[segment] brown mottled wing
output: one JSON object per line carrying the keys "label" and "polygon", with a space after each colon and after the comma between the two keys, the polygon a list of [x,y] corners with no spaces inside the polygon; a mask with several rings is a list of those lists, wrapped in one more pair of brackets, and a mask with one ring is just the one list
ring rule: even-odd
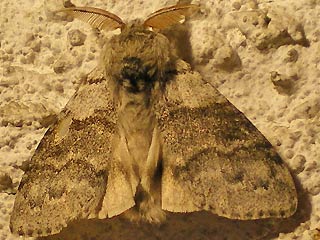
{"label": "brown mottled wing", "polygon": [[200,8],[196,5],[190,4],[183,4],[185,5],[179,4],[181,5],[176,5],[168,7],[163,8],[155,12],[148,16],[143,25],[158,29],[163,29],[175,24],[176,24],[185,20],[185,17],[190,15]]}
{"label": "brown mottled wing", "polygon": [[166,85],[165,98],[160,105],[162,109],[157,111],[160,130],[162,134],[163,154],[162,199],[162,209],[174,212],[190,212],[204,210],[210,211],[218,215],[233,219],[254,219],[274,217],[289,217],[295,212],[297,205],[297,197],[294,183],[288,170],[283,162],[270,143],[248,119],[211,85],[203,82],[199,74],[192,72],[186,68],[184,73],[179,74]]}
{"label": "brown mottled wing", "polygon": [[61,12],[65,12],[85,22],[89,23],[92,27],[97,28],[100,30],[107,30],[105,31],[114,30],[123,27],[124,23],[118,16],[107,11],[101,9],[90,7],[69,7],[71,8],[66,8],[61,10]]}
{"label": "brown mottled wing", "polygon": [[30,165],[23,176],[16,197],[10,222],[11,231],[19,235],[44,236],[57,233],[70,222],[78,219],[96,217],[103,206],[107,183],[107,177],[112,171],[110,164],[112,159],[111,144],[111,139],[115,132],[116,118],[109,87],[107,82],[103,77],[89,78],[79,89],[59,116],[57,122],[51,127],[47,131],[30,162]]}

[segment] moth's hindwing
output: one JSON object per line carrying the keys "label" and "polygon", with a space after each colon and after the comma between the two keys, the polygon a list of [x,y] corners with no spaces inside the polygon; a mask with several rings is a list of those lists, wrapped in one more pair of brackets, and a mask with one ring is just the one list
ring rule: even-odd
{"label": "moth's hindwing", "polygon": [[58,117],[58,121],[46,132],[30,162],[30,166],[23,176],[16,198],[10,222],[11,231],[20,235],[39,236],[44,236],[57,233],[72,220],[82,218],[88,218],[96,216],[101,207],[107,185],[107,172],[112,156],[110,142],[115,130],[116,118],[109,89],[105,79],[88,81],[82,85]]}
{"label": "moth's hindwing", "polygon": [[174,212],[189,212],[206,210],[231,219],[253,219],[273,217],[289,217],[295,212],[297,205],[297,197],[294,183],[290,174],[284,163],[269,142],[246,117],[212,86],[202,81],[199,74],[185,70],[185,74],[180,74],[167,83],[165,97],[157,111],[159,128],[162,134],[163,154],[162,199],[162,209]]}

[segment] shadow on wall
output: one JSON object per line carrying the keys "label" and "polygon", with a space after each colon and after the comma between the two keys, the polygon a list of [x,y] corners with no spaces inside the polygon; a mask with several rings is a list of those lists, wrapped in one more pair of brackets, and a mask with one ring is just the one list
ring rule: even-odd
{"label": "shadow on wall", "polygon": [[147,240],[163,240],[167,239],[174,240],[228,240],[242,240],[261,239],[266,240],[278,236],[279,233],[287,233],[292,231],[303,222],[307,221],[310,217],[311,209],[311,205],[306,193],[302,189],[300,184],[296,179],[296,185],[298,190],[299,200],[298,210],[292,217],[285,219],[276,219],[254,220],[248,221],[232,220],[225,218],[206,212],[200,212],[184,214],[180,213],[167,213],[167,219],[162,225],[158,226],[147,224],[139,224],[130,222],[120,216],[111,219],[99,220],[94,219],[90,220],[82,220],[71,224],[60,233],[49,237],[38,238],[38,240],[60,240],[64,239],[73,240],[128,240],[136,239]]}

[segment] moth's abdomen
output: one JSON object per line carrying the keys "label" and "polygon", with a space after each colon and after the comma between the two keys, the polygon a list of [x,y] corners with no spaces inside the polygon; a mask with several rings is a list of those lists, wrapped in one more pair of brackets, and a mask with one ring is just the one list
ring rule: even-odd
{"label": "moth's abdomen", "polygon": [[128,92],[122,88],[119,101],[121,104],[118,110],[118,121],[119,135],[116,139],[117,150],[115,148],[115,155],[120,155],[120,165],[124,166],[125,171],[131,186],[132,192],[134,197],[135,205],[130,211],[126,212],[125,216],[133,221],[145,221],[154,223],[158,223],[163,221],[165,217],[165,213],[161,210],[160,191],[160,179],[155,176],[159,165],[159,139],[156,135],[157,129],[156,118],[150,103],[150,97],[148,93],[144,91],[136,93],[132,93]]}
{"label": "moth's abdomen", "polygon": [[[136,164],[141,165],[138,167],[142,168],[146,160],[152,138],[152,133],[154,129],[155,125],[155,117],[150,106],[144,104],[144,99],[135,99],[136,102],[130,102],[121,108],[119,112],[119,127],[123,133],[125,137],[127,146],[129,151],[134,159]],[[124,96],[129,97],[130,96]]]}

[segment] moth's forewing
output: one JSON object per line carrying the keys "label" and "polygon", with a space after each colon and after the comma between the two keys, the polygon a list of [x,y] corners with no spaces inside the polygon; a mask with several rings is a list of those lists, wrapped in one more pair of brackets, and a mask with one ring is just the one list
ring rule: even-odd
{"label": "moth's forewing", "polygon": [[297,196],[295,186],[289,171],[270,143],[247,118],[211,85],[203,82],[199,74],[191,71],[186,68],[183,74],[176,75],[166,86],[165,97],[157,111],[159,127],[162,134],[163,152],[162,201],[163,209],[174,212],[188,212],[206,210],[228,218],[237,219],[253,219],[275,217],[289,217],[295,212],[297,205]]}
{"label": "moth's forewing", "polygon": [[56,123],[49,128],[37,148],[35,153],[30,162],[30,166],[24,174],[19,187],[10,221],[11,231],[20,235],[39,236],[44,236],[57,233],[71,221],[80,218],[86,218],[97,215],[103,199],[107,182],[107,171],[112,158],[111,149],[111,139],[115,131],[116,119],[110,90],[105,78],[90,79],[82,85],[59,115]]}

